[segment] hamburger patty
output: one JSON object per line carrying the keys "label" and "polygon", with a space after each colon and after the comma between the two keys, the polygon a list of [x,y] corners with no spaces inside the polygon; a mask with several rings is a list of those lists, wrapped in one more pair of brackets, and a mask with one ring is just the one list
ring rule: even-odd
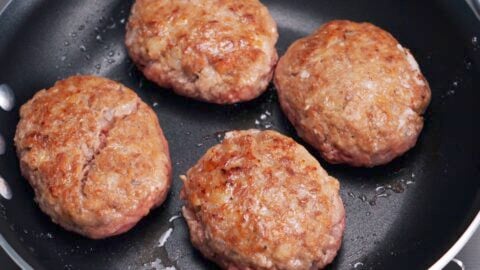
{"label": "hamburger patty", "polygon": [[417,63],[409,50],[401,46],[395,38],[385,31],[369,23],[356,23],[348,21],[332,21],[322,26],[312,34],[293,43],[279,62],[276,69],[274,81],[278,91],[281,107],[301,137],[316,148],[326,160],[332,163],[344,163],[356,166],[373,166],[388,163],[414,146],[423,126],[423,114],[430,101],[431,93],[428,83],[422,74]]}
{"label": "hamburger patty", "polygon": [[127,27],[126,43],[130,56],[147,78],[155,82],[160,86],[173,89],[178,94],[209,102],[222,104],[239,102],[254,99],[265,90],[272,77],[273,69],[278,57],[275,47],[278,36],[276,24],[265,7],[257,0],[181,0],[177,1],[161,0],[137,0],[133,6]]}
{"label": "hamburger patty", "polygon": [[228,132],[222,143],[210,148],[196,165],[191,168],[183,178],[185,184],[180,194],[186,203],[183,209],[183,214],[188,224],[192,243],[206,257],[214,261],[225,269],[317,269],[322,268],[333,260],[341,244],[345,221],[344,207],[339,194],[339,182],[334,178],[329,176],[314,158],[300,145],[291,139],[273,131],[248,130]]}
{"label": "hamburger patty", "polygon": [[102,238],[123,233],[132,227],[154,207],[162,203],[165,199],[171,183],[171,165],[168,146],[155,114],[133,91],[118,83],[107,79],[91,76],[74,76],[58,82],[50,89],[40,91],[20,109],[20,121],[17,127],[15,140],[22,173],[32,186],[35,192],[35,199],[43,211],[64,228],[91,238]]}

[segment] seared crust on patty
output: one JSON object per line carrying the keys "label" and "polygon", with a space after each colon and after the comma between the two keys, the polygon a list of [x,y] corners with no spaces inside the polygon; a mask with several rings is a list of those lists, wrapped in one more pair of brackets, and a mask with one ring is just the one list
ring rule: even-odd
{"label": "seared crust on patty", "polygon": [[132,227],[154,207],[162,203],[165,199],[171,183],[171,165],[168,146],[155,114],[133,91],[118,83],[107,79],[91,76],[74,76],[58,82],[50,89],[40,91],[20,109],[20,118],[15,137],[15,142],[23,176],[28,179],[35,192],[35,198],[41,209],[51,217],[53,221],[67,229],[91,238],[102,238],[123,233]]}
{"label": "seared crust on patty", "polygon": [[356,23],[348,21],[333,21],[324,25],[312,34],[293,43],[278,63],[274,79],[279,95],[280,102],[283,110],[301,137],[318,149],[322,156],[331,163],[345,163],[355,166],[373,166],[387,163],[414,146],[423,126],[423,114],[430,101],[431,93],[429,86],[409,50],[401,46],[395,38],[385,31],[369,23]]}
{"label": "seared crust on patty", "polygon": [[257,0],[181,0],[177,1],[163,0],[137,0],[133,6],[127,27],[126,43],[130,56],[147,78],[166,88],[171,88],[178,94],[209,102],[224,104],[251,100],[264,92],[272,77],[274,66],[278,58],[275,46],[278,36],[276,24],[265,7]]}
{"label": "seared crust on patty", "polygon": [[312,156],[300,145],[291,139],[273,131],[248,130],[229,132],[223,142],[209,149],[196,165],[189,170],[184,180],[184,186],[180,194],[186,203],[182,211],[189,227],[192,244],[201,251],[203,255],[219,264],[223,269],[317,269],[322,268],[333,260],[341,244],[344,227],[345,215],[343,204],[339,194],[339,182],[334,178],[329,176]]}

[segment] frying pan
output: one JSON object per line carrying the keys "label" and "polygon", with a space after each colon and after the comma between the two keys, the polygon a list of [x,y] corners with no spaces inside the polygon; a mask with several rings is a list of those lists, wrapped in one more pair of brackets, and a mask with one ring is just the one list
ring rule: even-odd
{"label": "frying pan", "polygon": [[[307,146],[297,135],[279,108],[274,86],[255,101],[229,106],[206,104],[172,94],[147,81],[129,60],[123,43],[125,24],[132,1],[108,0],[77,1],[73,0],[18,0],[11,3],[0,17],[0,82],[12,89],[16,103],[11,111],[0,110],[0,132],[5,142],[5,150],[0,156],[0,174],[10,188],[12,199],[0,198],[0,243],[18,264],[25,269],[159,269],[170,266],[180,269],[217,269],[193,248],[189,240],[187,226],[182,218],[177,218],[182,204],[178,194],[182,184],[177,178],[197,161],[209,147],[219,142],[223,131],[248,128],[275,129]],[[439,269],[450,260],[466,241],[480,221],[478,214],[480,207],[480,144],[480,127],[478,123],[480,92],[480,24],[465,1],[370,0],[320,1],[263,0],[278,23],[280,38],[277,46],[280,56],[294,40],[309,33],[326,21],[338,18],[371,22],[389,31],[403,44],[412,50],[432,88],[433,98],[425,117],[425,126],[415,148],[387,165],[369,169],[327,164],[313,149],[309,148],[328,172],[340,180],[342,197],[346,206],[347,224],[341,250],[329,269]],[[57,80],[77,73],[102,75],[121,82],[133,89],[156,111],[170,145],[173,164],[173,186],[165,203],[153,211],[128,233],[104,240],[91,240],[66,231],[51,222],[33,201],[34,193],[21,174],[12,139],[19,119],[19,107],[40,89],[51,86]]]}

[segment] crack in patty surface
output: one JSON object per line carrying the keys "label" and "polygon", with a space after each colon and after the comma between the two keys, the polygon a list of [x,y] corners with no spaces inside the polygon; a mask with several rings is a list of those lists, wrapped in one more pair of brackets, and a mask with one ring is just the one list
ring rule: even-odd
{"label": "crack in patty surface", "polygon": [[53,221],[68,229],[92,238],[102,238],[124,232],[133,226],[154,207],[164,201],[171,183],[171,165],[168,146],[155,114],[133,91],[114,81],[94,76],[74,76],[58,82],[48,90],[41,90],[21,108],[15,139],[22,173],[34,188],[35,198],[41,209],[51,217]]}

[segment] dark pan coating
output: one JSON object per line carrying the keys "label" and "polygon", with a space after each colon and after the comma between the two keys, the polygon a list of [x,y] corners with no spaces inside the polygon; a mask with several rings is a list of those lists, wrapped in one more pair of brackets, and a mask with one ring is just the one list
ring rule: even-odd
{"label": "dark pan coating", "polygon": [[345,163],[355,166],[364,166],[369,167],[387,163],[414,146],[423,126],[423,114],[430,101],[431,93],[428,83],[422,74],[417,63],[409,50],[403,47],[387,32],[369,23],[356,23],[348,21],[333,21],[322,26],[311,35],[293,43],[278,63],[275,75],[275,84],[278,90],[281,105],[283,110],[301,137],[318,149],[322,156],[331,163]]}
{"label": "dark pan coating", "polygon": [[229,132],[223,142],[211,148],[186,175],[181,195],[186,202],[183,212],[188,224],[193,245],[201,251],[203,255],[219,264],[223,269],[317,269],[322,268],[333,260],[341,244],[345,221],[344,207],[339,194],[339,182],[328,175],[306,149],[291,139],[273,131],[248,130]]}
{"label": "dark pan coating", "polygon": [[[412,50],[432,88],[432,101],[425,117],[425,124],[416,147],[404,158],[397,159],[387,165],[370,169],[346,169],[342,166],[322,166],[341,181],[342,192],[348,217],[342,248],[331,269],[352,269],[355,263],[362,262],[364,269],[427,269],[445,253],[464,231],[480,209],[480,196],[477,191],[480,186],[480,170],[475,170],[480,150],[478,141],[480,126],[475,124],[476,115],[480,115],[480,106],[476,105],[480,97],[480,55],[471,42],[473,36],[480,37],[480,23],[469,9],[465,1],[367,0],[358,1],[262,0],[279,24],[280,40],[278,48],[283,51],[298,37],[303,36],[315,24],[333,17],[367,19],[391,31],[401,43]],[[152,212],[145,222],[140,222],[132,232],[103,241],[80,240],[77,235],[62,230],[37,209],[28,182],[21,179],[18,161],[12,149],[13,137],[18,120],[18,106],[24,103],[44,86],[50,87],[55,78],[68,76],[77,71],[94,73],[96,62],[102,62],[101,73],[132,86],[139,84],[139,77],[127,74],[132,63],[122,60],[124,55],[121,49],[125,33],[121,26],[132,1],[39,1],[13,1],[0,16],[0,83],[7,83],[14,92],[17,104],[10,113],[0,110],[0,132],[6,143],[6,153],[0,156],[0,174],[10,186],[13,196],[9,201],[1,199],[0,232],[9,244],[35,269],[138,269],[164,251],[156,248],[157,240],[147,236],[158,236],[165,231],[169,218],[180,210],[177,196],[169,196],[167,206]],[[261,110],[268,108],[273,114],[271,120],[276,129],[291,136],[291,127],[279,114],[277,104],[270,99],[270,93],[252,103],[217,110],[206,104],[196,103],[167,94],[155,93],[148,84],[135,90],[147,104],[158,103],[154,109],[159,116],[173,156],[176,151],[182,163],[174,166],[178,172],[186,171],[206,151],[205,146],[214,143],[214,138],[206,142],[199,137],[222,130],[255,127],[254,119],[259,117]],[[165,246],[168,253],[160,258],[165,262],[174,261],[177,269],[213,270],[213,265],[201,260],[186,237],[183,221],[176,219],[174,230]],[[346,193],[365,194],[371,200],[376,185],[386,185],[397,179],[409,180],[413,172],[415,182],[402,193],[379,199],[373,207],[357,198],[350,197]],[[103,45],[107,45],[121,53],[114,64],[106,63],[109,51]],[[96,29],[100,29],[104,44],[98,45]],[[52,233],[53,239],[38,238],[38,234]],[[171,191],[175,195],[182,185],[176,183]],[[116,27],[110,30],[110,17],[116,21]],[[84,59],[86,53],[98,61],[92,62]],[[68,36],[74,31],[80,35],[75,38]],[[82,52],[78,47],[83,44],[88,52]],[[84,24],[86,29],[78,33],[78,27]],[[196,130],[199,136],[185,135]],[[64,63],[60,59],[65,53],[68,57]],[[65,40],[70,41],[70,46],[63,45]],[[8,227],[15,224],[15,232]]]}
{"label": "dark pan coating", "polygon": [[132,227],[154,207],[162,203],[166,197],[171,181],[171,165],[168,146],[154,112],[131,90],[118,83],[104,78],[89,76],[74,76],[58,82],[50,89],[40,91],[29,101],[21,107],[15,142],[22,172],[35,190],[35,198],[42,210],[50,216],[52,220],[67,229],[92,238],[102,238],[123,233]]}

